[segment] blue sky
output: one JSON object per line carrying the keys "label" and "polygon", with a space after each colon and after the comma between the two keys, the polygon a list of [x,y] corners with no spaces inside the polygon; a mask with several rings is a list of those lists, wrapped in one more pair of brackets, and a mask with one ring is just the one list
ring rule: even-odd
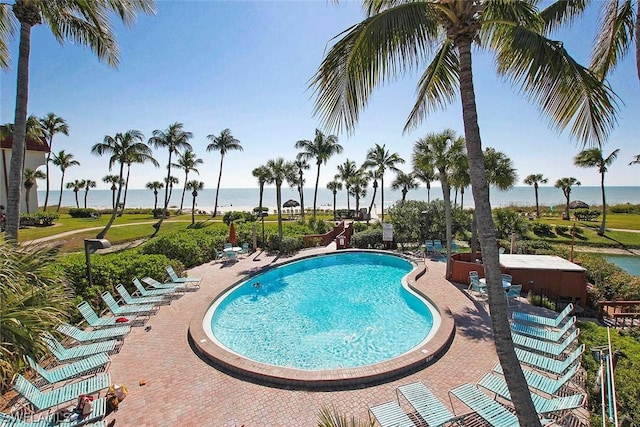
{"label": "blue sky", "polygon": [[[295,141],[312,138],[319,123],[312,113],[314,98],[307,85],[322,60],[331,38],[363,18],[359,2],[334,3],[321,1],[159,1],[156,17],[141,16],[133,29],[116,29],[122,55],[118,70],[99,62],[89,49],[69,44],[59,45],[43,25],[32,30],[29,113],[41,117],[51,111],[67,120],[71,135],[56,135],[54,149],[73,153],[82,166],[68,169],[65,181],[91,178],[98,182],[98,188],[108,188],[100,179],[108,173],[107,160],[90,154],[90,147],[108,135],[133,129],[141,130],[147,139],[155,129],[166,129],[172,122],[180,122],[195,135],[191,142],[197,155],[204,160],[199,177],[208,189],[216,187],[220,160],[219,153],[204,150],[210,141],[205,137],[229,128],[244,147],[244,152],[229,152],[225,158],[221,186],[228,189],[258,186],[250,171],[272,158],[295,159]],[[585,185],[600,185],[596,169],[576,169],[572,159],[581,148],[565,133],[559,134],[549,129],[545,118],[507,83],[498,79],[490,56],[474,51],[474,67],[480,128],[484,147],[492,146],[508,155],[515,163],[520,181],[530,173],[543,173],[551,184],[561,177],[574,176]],[[403,136],[402,129],[415,97],[418,71],[376,90],[353,135],[337,135],[345,151],[321,168],[321,188],[336,175],[336,166],[348,158],[361,165],[368,149],[381,142],[407,161],[399,168],[409,172],[413,142],[429,133],[451,128],[463,134],[460,99],[443,111],[434,113],[416,129]],[[637,140],[639,132],[640,87],[631,55],[609,79],[621,99],[619,124],[604,147],[605,155],[617,148],[622,149],[606,178],[606,185],[640,185],[640,167],[627,165],[640,150]],[[598,9],[592,6],[589,14],[568,31],[558,36],[578,60],[586,63]],[[12,69],[1,73],[0,123],[13,122],[15,103],[15,75],[17,40],[12,45]],[[143,188],[146,182],[163,179],[167,169],[133,165],[130,188]],[[155,157],[164,166],[168,153],[156,150]],[[315,184],[315,169],[310,170],[306,181],[309,188]],[[60,181],[60,171],[52,170],[52,182]],[[394,175],[388,174],[385,183],[390,183]],[[183,174],[175,171],[182,184]]]}

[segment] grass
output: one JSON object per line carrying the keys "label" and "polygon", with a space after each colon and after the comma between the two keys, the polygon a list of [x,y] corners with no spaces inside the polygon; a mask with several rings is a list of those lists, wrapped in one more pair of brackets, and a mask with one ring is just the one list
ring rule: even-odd
{"label": "grass", "polygon": [[[600,225],[600,221],[566,221],[561,219],[561,217],[543,217],[536,221],[553,225],[562,225],[570,227],[574,224],[583,229],[582,235],[576,235],[574,244],[578,245],[611,247],[626,248],[640,248],[640,232],[635,232],[612,230],[611,229],[637,230],[640,231],[640,215],[628,214],[607,214],[607,230],[603,237],[597,234]],[[572,241],[571,233],[549,236],[536,236],[531,233],[532,237],[554,243],[570,245]]]}

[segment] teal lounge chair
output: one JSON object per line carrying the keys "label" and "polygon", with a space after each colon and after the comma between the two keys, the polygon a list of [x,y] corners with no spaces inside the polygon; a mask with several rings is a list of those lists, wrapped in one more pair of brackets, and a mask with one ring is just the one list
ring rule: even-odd
{"label": "teal lounge chair", "polygon": [[440,402],[426,386],[420,382],[416,382],[410,384],[404,385],[397,388],[396,392],[404,397],[414,409],[430,427],[439,427],[449,423],[462,421],[461,417],[457,417],[444,405]]}
{"label": "teal lounge chair", "polygon": [[434,244],[434,248],[436,252],[441,252],[445,249],[442,245],[442,244],[441,240],[435,240],[435,238],[433,242]]}
{"label": "teal lounge chair", "polygon": [[31,357],[27,356],[28,362],[32,369],[37,372],[40,376],[50,384],[68,380],[97,370],[110,363],[110,359],[107,353],[99,353],[83,359],[64,365],[55,368],[50,370],[46,370],[35,361]]}
{"label": "teal lounge chair", "polygon": [[134,285],[141,296],[146,297],[159,296],[172,297],[176,293],[176,289],[155,289],[149,290],[145,288],[142,284],[139,279],[135,278],[133,280]]}
{"label": "teal lounge chair", "polygon": [[51,353],[61,362],[68,362],[76,359],[85,358],[92,355],[100,353],[107,353],[115,349],[116,344],[116,340],[103,341],[89,344],[79,345],[69,348],[64,347],[61,343],[48,333],[44,333],[42,337]]}
{"label": "teal lounge chair", "polygon": [[521,347],[551,356],[558,356],[562,354],[576,343],[580,330],[577,328],[560,343],[555,343],[548,341],[522,335],[512,331],[511,333],[512,339],[515,345]]}
{"label": "teal lounge chair", "polygon": [[434,253],[435,253],[435,248],[432,241],[428,240],[425,243],[425,251],[427,254]]}
{"label": "teal lounge chair", "polygon": [[90,305],[86,301],[82,301],[77,307],[80,312],[89,325],[94,328],[120,326],[120,324],[116,322],[116,317],[107,316],[99,317]]}
{"label": "teal lounge chair", "polygon": [[565,334],[572,330],[575,326],[576,322],[576,318],[575,316],[565,323],[562,329],[558,330],[554,330],[546,328],[533,326],[512,322],[510,324],[511,330],[521,334],[550,341],[557,343],[563,338]]}
{"label": "teal lounge chair", "polygon": [[472,410],[485,420],[490,425],[496,427],[519,427],[518,417],[503,406],[472,385],[467,383],[459,386],[449,391],[450,394],[456,397]]}
{"label": "teal lounge chair", "polygon": [[[561,377],[557,379],[550,378],[550,377],[527,369],[523,369],[523,373],[529,387],[540,391],[549,395],[555,395],[563,386],[567,385],[576,374],[580,368],[580,364],[575,364]],[[500,374],[503,374],[501,365],[499,363],[494,366],[493,371]]]}
{"label": "teal lounge chair", "polygon": [[515,322],[522,323],[530,323],[541,326],[545,326],[554,328],[558,328],[567,318],[568,320],[570,314],[573,310],[574,306],[570,303],[565,309],[554,318],[552,318],[516,311],[514,311],[512,317]]}
{"label": "teal lounge chair", "polygon": [[19,374],[13,387],[16,391],[29,401],[32,406],[38,411],[42,411],[77,399],[80,394],[92,394],[108,388],[110,384],[110,379],[109,374],[102,373],[81,381],[66,385],[43,393],[27,380]]}
{"label": "teal lounge chair", "polygon": [[195,283],[199,285],[202,279],[201,278],[191,277],[179,277],[176,273],[172,266],[168,266],[167,265],[166,270],[170,278],[173,283]]}
{"label": "teal lounge chair", "polygon": [[152,304],[144,304],[146,305],[138,304],[128,304],[120,306],[109,292],[105,291],[101,296],[107,307],[115,316],[127,316],[149,315],[156,310],[156,306]]}
{"label": "teal lounge chair", "polygon": [[369,408],[369,412],[373,415],[381,427],[415,427],[415,425],[408,416],[394,400],[380,405],[374,406]]}
{"label": "teal lounge chair", "polygon": [[122,338],[130,332],[131,328],[130,326],[126,325],[108,328],[104,328],[91,331],[82,330],[66,323],[61,323],[56,329],[60,332],[72,338],[77,341],[82,343],[106,340],[109,339],[113,339]]}
{"label": "teal lounge chair", "polygon": [[149,296],[133,297],[123,285],[120,284],[116,286],[116,289],[123,300],[127,304],[151,304],[158,305],[164,303],[168,301],[167,295],[163,296]]}
{"label": "teal lounge chair", "polygon": [[106,414],[106,398],[101,398],[93,400],[93,409],[91,413],[83,418],[72,421],[58,421],[55,419],[56,415],[52,414],[48,416],[34,417],[33,421],[22,420],[0,412],[0,426],[5,427],[76,427],[80,426],[91,427],[104,427],[105,423],[101,420]]}
{"label": "teal lounge chair", "polygon": [[150,277],[143,277],[141,281],[155,289],[170,289],[176,292],[183,292],[187,289],[188,283],[162,283]]}
{"label": "teal lounge chair", "polygon": [[469,288],[469,290],[479,296],[485,297],[489,295],[488,294],[486,285],[481,282],[478,278],[473,278],[472,276]]}
{"label": "teal lounge chair", "polygon": [[507,289],[506,294],[507,302],[507,306],[510,306],[509,301],[510,298],[519,298],[521,295],[522,287],[521,283],[516,285],[512,285]]}
{"label": "teal lounge chair", "polygon": [[578,362],[585,348],[584,343],[569,354],[565,360],[558,360],[534,353],[529,352],[519,348],[515,348],[516,355],[521,362],[534,368],[552,373],[558,376],[562,375],[576,362]]}

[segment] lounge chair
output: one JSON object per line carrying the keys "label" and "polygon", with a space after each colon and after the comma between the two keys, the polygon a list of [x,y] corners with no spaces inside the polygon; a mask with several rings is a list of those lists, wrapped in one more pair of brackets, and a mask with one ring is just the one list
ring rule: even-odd
{"label": "lounge chair", "polygon": [[107,353],[114,350],[117,342],[114,340],[102,341],[94,343],[74,346],[69,348],[64,347],[61,343],[48,333],[44,333],[42,337],[51,353],[61,362],[68,362],[76,359],[85,358],[92,355],[100,353]]}
{"label": "lounge chair", "polygon": [[433,253],[435,252],[435,248],[432,241],[431,240],[427,240],[425,243],[425,252],[428,254]]}
{"label": "lounge chair", "polygon": [[456,421],[461,421],[461,417],[456,417],[446,406],[442,404],[424,384],[420,382],[416,382],[410,384],[404,385],[397,388],[396,392],[404,397],[414,409],[430,427],[438,427]]}
{"label": "lounge chair", "polygon": [[445,249],[442,244],[441,240],[434,240],[434,248],[436,252],[440,252],[440,253]]}
{"label": "lounge chair", "polygon": [[508,288],[506,292],[507,304],[509,307],[509,299],[512,298],[519,298],[521,295],[522,287],[521,283],[517,285],[512,285]]}
{"label": "lounge chair", "polygon": [[[535,393],[531,393],[531,397],[535,408],[538,413],[543,415],[555,412],[582,407],[585,401],[585,394],[579,394],[571,395],[560,397],[546,398]],[[510,394],[505,379],[501,377],[491,374],[486,374],[478,383],[478,385],[501,397],[511,402]]]}
{"label": "lounge chair", "polygon": [[[574,377],[580,368],[580,364],[575,364],[561,377],[554,379],[546,375],[535,372],[527,369],[523,369],[523,373],[529,387],[540,391],[549,395],[554,395]],[[493,371],[500,374],[503,374],[501,365],[499,363],[494,366]]]}
{"label": "lounge chair", "polygon": [[563,338],[565,334],[572,330],[575,326],[576,318],[574,315],[569,321],[564,324],[563,328],[559,330],[555,330],[512,322],[510,324],[511,330],[521,334],[538,338],[557,343]]}
{"label": "lounge chair", "polygon": [[524,350],[519,348],[515,348],[516,355],[521,362],[534,368],[552,373],[558,376],[562,375],[576,362],[578,362],[585,348],[584,343],[567,356],[566,360],[558,360]]}
{"label": "lounge chair", "polygon": [[512,283],[512,275],[506,274],[501,274],[503,284],[504,283]]}
{"label": "lounge chair", "polygon": [[86,301],[82,301],[77,307],[80,312],[89,325],[94,328],[120,326],[120,324],[116,322],[116,317],[107,316],[99,317],[90,305]]}
{"label": "lounge chair", "polygon": [[147,296],[133,297],[123,285],[121,283],[115,287],[121,297],[126,304],[152,304],[156,305],[161,304],[167,301],[166,295],[164,296]]}
{"label": "lounge chair", "polygon": [[27,357],[28,362],[32,369],[37,372],[40,376],[50,384],[68,380],[97,370],[110,362],[109,356],[105,353],[99,353],[80,360],[48,370],[39,365],[38,363],[28,356]]}
{"label": "lounge chair", "polygon": [[488,294],[486,285],[482,283],[479,279],[473,278],[472,277],[469,288],[470,291],[475,293],[479,296],[484,296],[485,298]]}
{"label": "lounge chair", "polygon": [[214,252],[214,256],[213,261],[214,263],[219,260],[223,260],[225,257],[225,256],[224,252],[218,251],[217,249],[213,248]]}
{"label": "lounge chair", "polygon": [[168,266],[167,265],[166,270],[169,276],[173,283],[194,283],[198,284],[200,283],[202,279],[201,278],[193,277],[179,277],[176,273],[172,266]]}
{"label": "lounge chair", "polygon": [[46,392],[42,392],[31,383],[19,374],[13,387],[16,391],[29,401],[32,406],[38,411],[42,411],[61,404],[77,399],[80,394],[92,394],[108,388],[110,384],[110,378],[109,374],[101,373],[84,380],[59,387]]}
{"label": "lounge chair", "polygon": [[381,427],[415,427],[415,425],[408,416],[394,400],[380,405],[374,406],[369,408],[369,412],[373,415]]}
{"label": "lounge chair", "polygon": [[22,420],[0,412],[0,426],[5,427],[76,427],[82,425],[86,427],[105,427],[105,422],[100,420],[106,415],[106,398],[94,399],[92,412],[83,418],[72,421],[57,421],[55,413],[48,416],[39,417],[31,421]]}
{"label": "lounge chair", "polygon": [[118,305],[118,304],[112,295],[106,290],[101,296],[107,307],[115,316],[127,316],[149,315],[156,310],[156,306],[152,304],[126,304],[122,306]]}
{"label": "lounge chair", "polygon": [[569,318],[569,314],[573,311],[574,306],[571,303],[565,307],[565,309],[554,318],[546,317],[522,312],[514,311],[512,317],[515,322],[522,323],[531,323],[536,325],[552,327],[553,328],[558,328],[565,320]]}
{"label": "lounge chair", "polygon": [[249,244],[247,243],[243,243],[241,249],[238,253],[239,254],[248,254],[249,250]]}
{"label": "lounge chair", "polygon": [[227,260],[231,261],[236,262],[237,260],[236,252],[232,250],[227,250],[223,252]]}
{"label": "lounge chair", "polygon": [[170,289],[175,291],[173,292],[183,292],[188,288],[188,283],[174,283],[170,282],[166,283],[162,283],[150,277],[142,277],[141,281],[155,289]]}
{"label": "lounge chair", "polygon": [[128,334],[132,328],[128,325],[118,326],[117,327],[105,328],[89,331],[82,330],[66,323],[61,323],[56,329],[60,332],[72,338],[77,341],[82,343],[121,338]]}
{"label": "lounge chair", "polygon": [[176,293],[176,289],[155,289],[149,290],[145,288],[142,284],[139,279],[135,278],[134,277],[133,282],[139,294],[144,297],[161,296],[172,297]]}
{"label": "lounge chair", "polygon": [[454,395],[474,412],[484,419],[490,425],[496,427],[519,427],[519,423],[516,415],[511,412],[499,403],[492,399],[473,385],[465,383],[449,391],[450,395]]}
{"label": "lounge chair", "polygon": [[512,339],[515,345],[539,352],[551,356],[559,356],[576,343],[580,330],[577,328],[560,343],[553,343],[548,341],[522,335],[512,331],[511,333]]}

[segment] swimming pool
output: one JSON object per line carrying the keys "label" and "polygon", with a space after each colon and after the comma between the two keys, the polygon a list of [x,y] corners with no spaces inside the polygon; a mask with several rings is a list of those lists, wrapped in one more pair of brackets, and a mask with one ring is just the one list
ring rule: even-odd
{"label": "swimming pool", "polygon": [[227,292],[212,305],[203,321],[204,330],[210,329],[210,338],[228,350],[256,362],[289,368],[312,371],[362,367],[395,358],[421,345],[430,337],[439,321],[439,315],[429,303],[402,284],[402,280],[415,266],[400,257],[378,253],[358,252],[347,252],[308,258],[275,268],[244,281]]}
{"label": "swimming pool", "polygon": [[634,255],[619,255],[607,254],[602,256],[606,259],[629,273],[636,276],[640,276],[640,256]]}

